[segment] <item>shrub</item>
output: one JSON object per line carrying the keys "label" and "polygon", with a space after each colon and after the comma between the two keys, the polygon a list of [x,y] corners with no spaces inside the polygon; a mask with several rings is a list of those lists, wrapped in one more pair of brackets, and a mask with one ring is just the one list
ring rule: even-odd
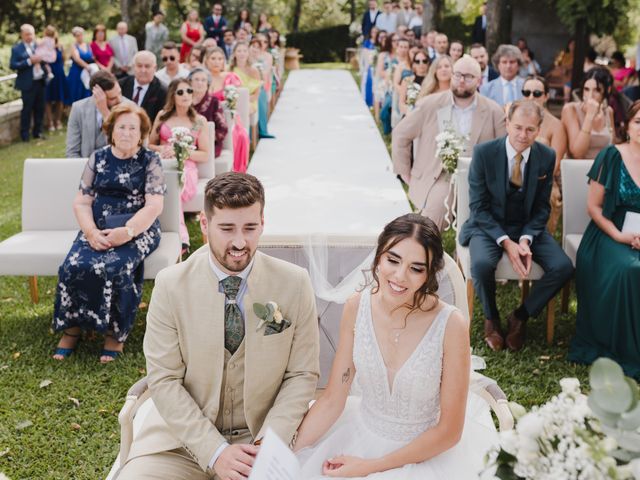
{"label": "shrub", "polygon": [[355,45],[349,34],[349,25],[340,25],[311,31],[290,33],[286,37],[286,46],[300,49],[304,62],[311,63],[342,61],[344,57],[346,48],[350,47]]}

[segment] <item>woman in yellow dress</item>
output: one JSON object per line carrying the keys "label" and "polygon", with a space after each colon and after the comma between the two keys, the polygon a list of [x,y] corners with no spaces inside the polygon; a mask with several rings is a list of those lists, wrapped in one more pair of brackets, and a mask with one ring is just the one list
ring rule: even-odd
{"label": "woman in yellow dress", "polygon": [[260,73],[257,68],[253,67],[249,61],[249,47],[247,43],[243,42],[238,42],[235,47],[230,62],[230,71],[236,74],[240,79],[242,86],[249,90],[250,100],[250,114],[257,112],[258,104],[258,99],[262,82]]}

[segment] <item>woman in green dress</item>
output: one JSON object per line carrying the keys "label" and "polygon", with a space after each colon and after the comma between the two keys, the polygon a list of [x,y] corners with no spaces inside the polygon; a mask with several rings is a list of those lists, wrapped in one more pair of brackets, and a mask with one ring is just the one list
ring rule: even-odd
{"label": "woman in green dress", "polygon": [[630,232],[622,233],[625,217],[640,213],[640,100],[630,108],[627,123],[628,143],[607,147],[598,154],[588,175],[590,182],[587,207],[592,220],[586,230],[577,253],[576,282],[578,305],[576,332],[569,351],[569,361],[589,364],[599,357],[609,357],[620,363],[627,375],[640,379],[640,227],[632,228]]}

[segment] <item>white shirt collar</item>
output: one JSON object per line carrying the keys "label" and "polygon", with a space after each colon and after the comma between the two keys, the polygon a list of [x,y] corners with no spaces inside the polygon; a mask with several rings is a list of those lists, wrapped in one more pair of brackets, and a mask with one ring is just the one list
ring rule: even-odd
{"label": "white shirt collar", "polygon": [[462,108],[462,107],[457,106],[454,100],[454,97],[452,92],[451,97],[451,99],[453,108],[461,111],[462,112],[466,112],[470,110],[475,110],[477,107],[477,95],[478,94],[474,93],[474,98],[471,104],[467,107]]}
{"label": "white shirt collar", "polygon": [[[506,144],[506,151],[508,160],[510,161],[516,157],[517,151],[510,143],[508,135],[505,140]],[[521,151],[522,157],[523,164],[526,164],[530,155],[531,147],[529,147],[522,152]]]}
{"label": "white shirt collar", "polygon": [[[511,80],[510,81],[505,79],[504,77],[500,76],[501,82],[503,87],[510,84],[516,85],[516,82],[517,76],[515,77]],[[488,68],[487,66],[487,70],[488,72]]]}
{"label": "white shirt collar", "polygon": [[[212,257],[212,254],[209,250],[208,257],[210,266],[215,274],[219,281],[222,281],[231,275],[224,272],[217,266]],[[235,275],[238,276],[244,281],[246,280],[248,276],[252,269],[255,258],[254,256],[248,266],[240,272]]]}

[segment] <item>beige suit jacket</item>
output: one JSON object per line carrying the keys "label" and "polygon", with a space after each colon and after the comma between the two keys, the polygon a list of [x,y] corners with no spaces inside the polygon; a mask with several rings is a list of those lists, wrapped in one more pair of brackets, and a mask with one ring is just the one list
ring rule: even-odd
{"label": "beige suit jacket", "polygon": [[[224,359],[224,294],[218,292],[218,280],[208,261],[209,249],[206,244],[184,262],[161,271],[156,279],[149,308],[144,343],[149,385],[155,405],[133,444],[129,458],[184,447],[205,472],[217,448],[226,440],[214,426],[219,410]],[[315,296],[307,272],[302,268],[258,252],[248,279],[248,290],[244,297],[245,340],[244,416],[253,438],[260,438],[269,426],[287,443],[291,441],[314,395],[319,373],[319,341]],[[281,333],[264,336],[264,325],[257,329],[259,321],[253,311],[253,302],[265,304],[274,300],[292,325]]]}
{"label": "beige suit jacket", "polygon": [[[392,159],[395,173],[409,179],[409,198],[419,211],[423,208],[430,190],[442,172],[442,163],[435,155],[437,147],[435,138],[443,129],[446,121],[450,121],[452,115],[453,99],[451,91],[429,95],[419,102],[415,110],[409,113],[394,129],[392,135]],[[506,134],[504,110],[496,103],[476,93],[477,107],[473,114],[469,144],[463,156],[470,156],[473,148],[477,144],[497,138]],[[412,168],[411,164],[411,151],[416,140],[416,152]]]}

